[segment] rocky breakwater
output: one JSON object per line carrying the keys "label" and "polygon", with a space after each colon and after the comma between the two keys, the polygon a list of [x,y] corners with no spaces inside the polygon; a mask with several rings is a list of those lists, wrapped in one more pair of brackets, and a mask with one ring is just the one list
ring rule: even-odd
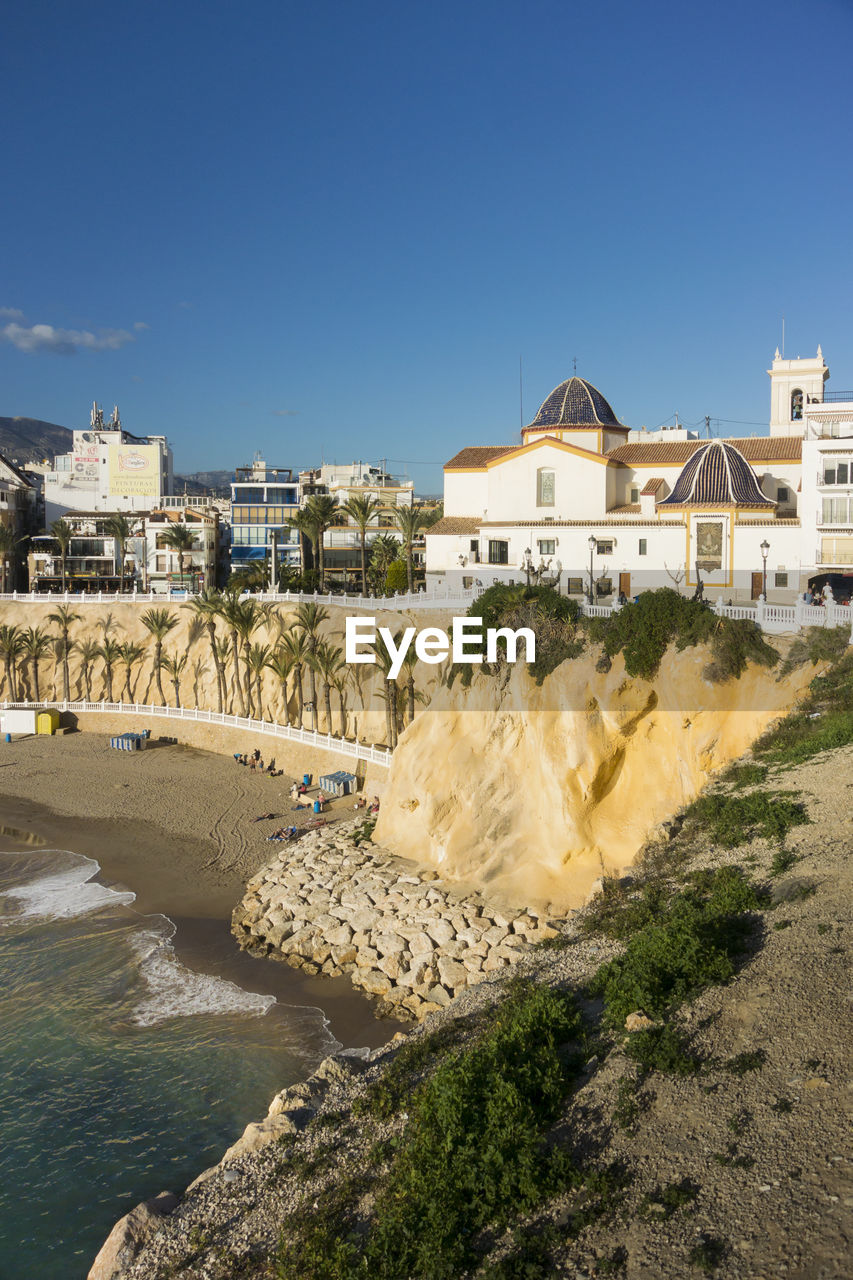
{"label": "rocky breakwater", "polygon": [[478,894],[466,894],[440,881],[436,872],[388,854],[375,846],[356,843],[357,822],[319,831],[281,849],[280,854],[248,882],[245,895],[233,914],[232,930],[241,947],[255,954],[280,959],[307,972],[349,976],[352,984],[377,1000],[379,1015],[419,1019],[449,1004],[459,991],[509,967],[535,943],[555,935],[554,926],[535,909],[498,909]]}

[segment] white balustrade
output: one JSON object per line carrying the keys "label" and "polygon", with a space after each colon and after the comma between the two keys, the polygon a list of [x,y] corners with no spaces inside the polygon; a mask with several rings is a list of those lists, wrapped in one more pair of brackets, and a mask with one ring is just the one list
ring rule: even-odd
{"label": "white balustrade", "polygon": [[55,708],[61,712],[127,714],[137,718],[147,716],[194,721],[201,720],[251,732],[258,732],[280,739],[292,741],[360,759],[386,767],[390,766],[392,753],[385,749],[371,746],[355,741],[287,725],[195,709],[134,703],[77,701],[45,701],[37,703],[0,701],[1,709],[38,707]]}

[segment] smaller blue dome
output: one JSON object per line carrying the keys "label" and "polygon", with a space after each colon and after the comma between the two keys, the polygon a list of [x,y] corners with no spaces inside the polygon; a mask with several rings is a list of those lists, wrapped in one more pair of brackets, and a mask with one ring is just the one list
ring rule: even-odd
{"label": "smaller blue dome", "polygon": [[713,505],[761,507],[772,508],[776,505],[763,494],[755,474],[744,456],[736,447],[725,441],[712,440],[697,449],[682,469],[671,493],[657,505],[676,507]]}

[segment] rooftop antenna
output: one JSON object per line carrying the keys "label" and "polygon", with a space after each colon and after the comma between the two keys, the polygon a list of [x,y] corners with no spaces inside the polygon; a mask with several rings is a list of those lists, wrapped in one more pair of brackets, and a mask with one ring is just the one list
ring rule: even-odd
{"label": "rooftop antenna", "polygon": [[783,315],[782,320],[782,357],[784,360],[785,350],[785,318]]}
{"label": "rooftop antenna", "polygon": [[575,356],[573,359],[573,372],[576,376],[577,366],[577,359]]}

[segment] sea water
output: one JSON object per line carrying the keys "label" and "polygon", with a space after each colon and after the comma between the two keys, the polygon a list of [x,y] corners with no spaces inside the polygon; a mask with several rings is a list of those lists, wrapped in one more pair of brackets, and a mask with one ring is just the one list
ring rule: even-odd
{"label": "sea water", "polygon": [[82,1280],[114,1222],[138,1202],[165,1189],[180,1191],[202,1170],[217,1161],[249,1121],[262,1118],[275,1092],[310,1073],[323,1057],[338,1047],[320,1009],[282,1005],[272,996],[252,993],[221,977],[192,972],[179,962],[173,947],[174,924],[163,916],[142,916],[133,909],[134,894],[98,883],[96,861],[63,849],[0,850],[0,1280]]}

